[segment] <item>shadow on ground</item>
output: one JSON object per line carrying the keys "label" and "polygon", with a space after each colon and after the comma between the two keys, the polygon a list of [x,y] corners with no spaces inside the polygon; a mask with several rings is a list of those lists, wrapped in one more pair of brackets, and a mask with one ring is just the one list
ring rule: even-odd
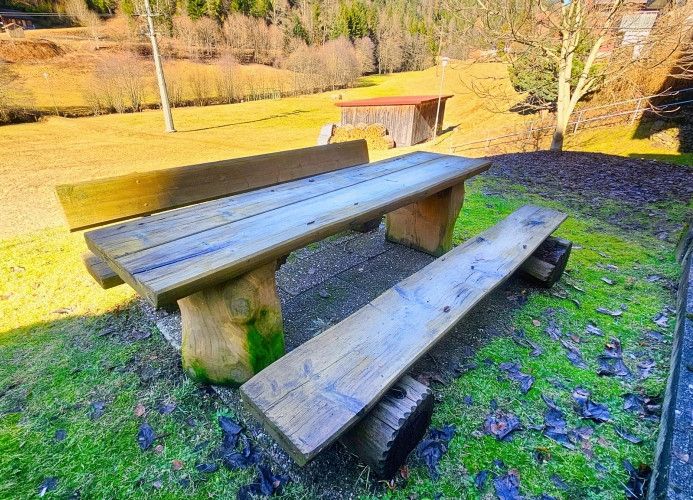
{"label": "shadow on ground", "polygon": [[306,110],[295,110],[293,111],[272,115],[252,120],[248,120],[212,126],[193,129],[182,130],[178,130],[179,133],[183,133],[196,132],[229,127],[254,123],[260,122],[302,114],[309,112]]}

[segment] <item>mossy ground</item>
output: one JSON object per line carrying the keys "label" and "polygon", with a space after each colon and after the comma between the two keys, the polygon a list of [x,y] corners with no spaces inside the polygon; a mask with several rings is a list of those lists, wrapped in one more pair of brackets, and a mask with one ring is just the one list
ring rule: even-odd
{"label": "mossy ground", "polygon": [[[141,315],[127,286],[104,291],[95,286],[80,264],[81,240],[56,229],[3,241],[0,250],[0,472],[0,498],[32,498],[45,477],[58,477],[57,489],[49,495],[62,498],[78,490],[86,498],[147,496],[159,498],[230,496],[256,476],[253,469],[202,474],[194,469],[220,441],[216,415],[229,412],[214,396],[182,375],[178,356]],[[609,223],[573,212],[557,233],[576,243],[566,273],[555,289],[528,293],[526,303],[515,313],[514,326],[543,348],[544,353],[535,359],[505,336],[494,339],[476,354],[477,369],[467,372],[442,389],[434,415],[434,425],[456,424],[458,431],[440,465],[441,479],[433,481],[424,466],[414,466],[406,485],[402,480],[392,492],[380,483],[357,482],[356,495],[431,498],[438,493],[450,498],[483,498],[489,496],[489,484],[482,493],[473,487],[473,476],[482,469],[495,470],[492,462],[497,459],[519,471],[523,493],[532,496],[544,491],[560,498],[620,498],[627,478],[620,462],[651,462],[658,425],[622,411],[622,393],[637,391],[660,395],[665,383],[672,327],[662,329],[666,343],[647,343],[642,334],[656,327],[651,318],[674,300],[673,292],[661,283],[678,279],[673,242],[662,241],[646,232],[624,231]],[[595,400],[608,406],[616,422],[645,441],[636,446],[616,436],[613,424],[590,424],[596,431],[590,442],[594,458],[589,460],[581,450],[569,451],[532,430],[521,431],[509,443],[478,435],[492,398],[503,409],[517,414],[525,425],[541,424],[545,407],[539,394],[548,394],[562,406],[572,428],[579,422],[572,408],[569,390],[577,386],[590,389]],[[457,243],[483,230],[528,201],[566,210],[560,203],[543,201],[508,183],[483,177],[471,185],[454,233]],[[658,362],[654,375],[642,382],[596,376],[596,358],[611,335],[621,339],[629,366],[635,371],[635,360],[627,356],[644,352]],[[579,346],[590,368],[582,371],[569,363],[561,346],[544,333],[549,308],[564,331],[580,336]],[[496,368],[499,362],[517,360],[537,381],[526,396]],[[140,451],[136,441],[137,428],[146,419],[161,437],[162,452]],[[319,487],[295,483],[286,490],[287,497],[310,498]],[[595,312],[596,307],[617,308],[627,305],[623,316],[615,319]],[[593,321],[606,333],[604,339],[583,334],[586,322]],[[674,220],[682,220],[687,207],[659,205]],[[104,416],[92,420],[92,403],[105,402]],[[548,478],[555,473],[571,487],[561,492]],[[177,405],[172,414],[162,415],[156,409],[171,401]],[[541,465],[532,456],[537,449],[550,459]],[[139,418],[133,411],[139,403],[145,406],[147,413]],[[56,442],[55,435],[60,428],[68,432],[65,440]],[[568,389],[558,389],[548,379],[559,379]],[[182,460],[183,470],[172,470],[172,460]],[[652,274],[664,278],[658,282],[647,280]],[[606,468],[604,473],[594,469],[597,462]],[[608,264],[618,267],[617,272],[603,268]],[[614,285],[605,284],[601,277],[613,279]],[[463,401],[470,394],[473,406]],[[612,210],[623,210],[615,201]]]}

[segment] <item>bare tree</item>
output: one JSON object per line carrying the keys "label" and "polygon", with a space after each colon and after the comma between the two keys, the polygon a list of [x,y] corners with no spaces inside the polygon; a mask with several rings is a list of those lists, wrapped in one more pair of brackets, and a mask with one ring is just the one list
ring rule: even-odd
{"label": "bare tree", "polygon": [[359,72],[361,75],[371,73],[375,70],[374,54],[375,46],[372,40],[368,37],[363,37],[354,41],[354,46],[359,67]]}
{"label": "bare tree", "polygon": [[94,82],[87,96],[91,106],[95,114],[104,111],[113,110],[119,113],[130,111],[139,111],[143,108],[146,88],[146,70],[140,59],[132,53],[110,55],[99,63],[96,69]]}
{"label": "bare tree", "polygon": [[326,85],[333,89],[347,86],[352,84],[360,75],[360,65],[354,47],[345,36],[337,39],[329,41],[322,46],[319,50],[320,67],[322,71]]}
{"label": "bare tree", "polygon": [[202,17],[194,23],[195,31],[195,40],[199,48],[202,57],[206,58],[210,58],[214,56],[218,45],[221,39],[221,35],[217,23],[209,17]]}
{"label": "bare tree", "polygon": [[175,36],[185,44],[186,50],[190,59],[203,59],[210,58],[214,56],[221,41],[221,34],[215,21],[207,17],[203,17],[197,20],[194,20],[187,16],[180,16],[174,20],[174,30]]}
{"label": "bare tree", "polygon": [[[623,37],[623,15],[632,10],[632,5],[624,0],[567,0],[563,2],[551,2],[544,0],[476,0],[476,7],[472,8],[461,0],[451,0],[457,7],[458,16],[479,16],[479,37],[485,42],[486,48],[496,48],[510,64],[512,70],[536,76],[534,86],[549,86],[554,93],[556,122],[551,145],[551,150],[561,150],[570,118],[578,103],[588,95],[618,78],[635,64],[654,63],[647,58],[648,50],[643,46],[662,41],[652,36],[638,40],[638,55]],[[681,28],[670,30],[665,36],[681,39]],[[531,66],[526,71],[519,68],[522,64]],[[603,53],[609,54],[606,60]]]}
{"label": "bare tree", "polygon": [[89,9],[85,1],[86,0],[66,0],[65,5],[66,13],[78,22],[81,26],[85,27],[90,31],[91,35],[94,40],[96,49],[99,49],[101,31],[102,27],[102,22],[100,18],[96,13]]}
{"label": "bare tree", "polygon": [[376,33],[377,45],[377,51],[378,73],[390,73],[400,69],[404,61],[404,33],[400,21],[394,14],[383,11],[379,17]]}
{"label": "bare tree", "polygon": [[232,103],[238,98],[240,93],[238,73],[239,66],[237,60],[232,55],[228,54],[221,57],[217,63],[218,73],[216,79],[216,85],[217,93],[221,100],[226,103]]}
{"label": "bare tree", "polygon": [[404,37],[403,52],[404,53],[403,64],[404,69],[417,71],[425,69],[433,64],[433,60],[425,37],[419,34],[414,34],[406,33]]}
{"label": "bare tree", "polygon": [[292,72],[294,77],[294,88],[297,93],[313,92],[322,87],[323,83],[321,74],[322,68],[322,64],[317,50],[313,47],[308,46],[305,42],[300,42],[296,47],[289,55],[284,62],[284,67]]}
{"label": "bare tree", "polygon": [[199,65],[189,71],[187,75],[187,80],[189,92],[195,106],[203,106],[209,104],[211,91],[209,75],[206,67],[199,67]]}

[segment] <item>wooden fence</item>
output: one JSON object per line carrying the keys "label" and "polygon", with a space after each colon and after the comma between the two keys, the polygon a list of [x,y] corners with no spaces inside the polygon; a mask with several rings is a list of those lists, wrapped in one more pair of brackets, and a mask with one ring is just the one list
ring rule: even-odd
{"label": "wooden fence", "polygon": [[[569,122],[568,130],[574,134],[581,128],[590,128],[615,124],[624,122],[633,123],[647,114],[658,116],[667,113],[674,113],[682,107],[693,105],[693,87],[673,91],[665,92],[588,108],[584,108],[573,113],[575,118]],[[449,152],[480,149],[487,149],[493,146],[500,146],[508,144],[516,144],[518,140],[533,140],[538,136],[544,136],[553,132],[555,124],[545,125],[534,122],[521,131],[498,136],[494,136],[461,144],[450,145]],[[671,99],[675,100],[656,105],[653,100]],[[608,108],[612,110],[605,113]]]}

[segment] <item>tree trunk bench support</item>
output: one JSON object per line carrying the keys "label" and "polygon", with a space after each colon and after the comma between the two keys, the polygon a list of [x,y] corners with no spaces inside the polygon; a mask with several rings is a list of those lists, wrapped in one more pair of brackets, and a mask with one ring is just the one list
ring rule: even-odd
{"label": "tree trunk bench support", "polygon": [[[467,314],[473,307],[517,270],[567,217],[563,213],[526,205],[482,234],[465,242],[384,293],[350,316],[293,350],[242,385],[241,394],[248,408],[268,431],[299,465],[305,464],[368,415],[390,388],[401,379],[407,370]],[[365,461],[373,462],[373,453],[365,452]]]}
{"label": "tree trunk bench support", "polygon": [[561,277],[566,267],[572,248],[572,242],[564,239],[551,236],[545,240],[535,252],[521,265],[521,270],[532,279],[538,282],[543,286],[548,288],[553,286]]}
{"label": "tree trunk bench support", "polygon": [[183,369],[194,381],[226,385],[238,385],[247,380],[267,366],[284,355],[284,336],[280,301],[276,291],[275,276],[276,263],[272,262],[222,284],[207,288],[190,296],[178,300],[182,322],[182,344],[181,348]]}
{"label": "tree trunk bench support", "polygon": [[340,442],[350,451],[354,453],[365,463],[370,466],[371,470],[377,477],[390,478],[394,475],[425,434],[431,420],[434,404],[434,397],[431,389],[407,375],[400,378],[367,415],[345,434],[341,437]]}
{"label": "tree trunk bench support", "polygon": [[452,240],[454,225],[462,206],[464,197],[464,183],[457,185],[387,214],[386,219],[386,236],[388,240],[397,243],[425,252],[437,257],[441,256],[452,248]]}

